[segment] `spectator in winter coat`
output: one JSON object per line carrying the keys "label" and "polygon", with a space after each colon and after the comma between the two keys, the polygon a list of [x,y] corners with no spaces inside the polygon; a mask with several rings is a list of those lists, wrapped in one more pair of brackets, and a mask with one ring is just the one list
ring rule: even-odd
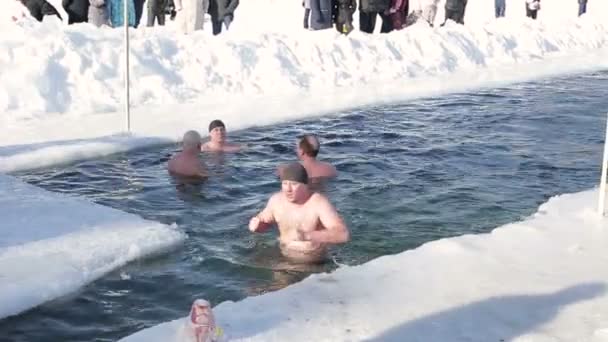
{"label": "spectator in winter coat", "polygon": [[495,16],[496,18],[503,17],[505,16],[506,6],[506,1],[504,0],[495,0]]}
{"label": "spectator in winter coat", "polygon": [[391,6],[388,12],[392,23],[392,29],[396,30],[400,30],[405,26],[405,22],[407,15],[409,11],[409,0],[391,0]]}
{"label": "spectator in winter coat", "polygon": [[438,5],[439,0],[431,0],[429,1],[425,1],[425,3],[422,7],[422,9],[421,18],[428,22],[430,26],[433,26],[436,17]]}
{"label": "spectator in winter coat", "polygon": [[62,5],[68,14],[68,23],[71,24],[85,22],[88,20],[89,2],[88,0],[62,0]]}
{"label": "spectator in winter coat", "polygon": [[578,15],[581,16],[581,15],[586,13],[587,0],[578,0],[579,6],[579,10]]}
{"label": "spectator in winter coat", "polygon": [[311,29],[316,30],[320,30],[327,29],[331,28],[333,24],[333,20],[332,15],[333,9],[332,0],[311,0]]}
{"label": "spectator in winter coat", "polygon": [[108,15],[105,0],[89,0],[88,22],[94,25],[99,27],[103,25],[108,25]]}
{"label": "spectator in winter coat", "polygon": [[207,11],[210,4],[209,0],[174,0],[175,8],[177,12],[176,20],[178,28],[185,33],[191,33],[197,30],[202,30],[204,23],[204,15]]}
{"label": "spectator in winter coat", "polygon": [[356,0],[336,0],[334,3],[334,13],[336,13],[335,20],[336,27],[337,31],[343,34],[348,34],[354,29],[353,24],[353,15],[356,9],[357,5]]}
{"label": "spectator in winter coat", "polygon": [[212,23],[213,34],[217,35],[221,32],[222,28],[222,24],[224,24],[227,31],[234,18],[234,12],[239,4],[239,0],[209,0],[209,4],[208,13],[210,14]]}
{"label": "spectator in winter coat", "polygon": [[143,9],[145,0],[133,0],[134,4],[135,14],[135,26],[133,27],[138,27],[139,24],[142,16],[143,14]]}
{"label": "spectator in winter coat", "polygon": [[165,23],[165,10],[167,6],[167,0],[147,0],[148,4],[147,24],[148,28],[154,26],[155,20],[157,21],[159,25],[163,26]]}
{"label": "spectator in winter coat", "polygon": [[56,9],[45,0],[21,0],[22,4],[28,9],[32,17],[39,21],[43,20],[44,16],[51,16],[55,15],[60,19],[62,19]]}
{"label": "spectator in winter coat", "polygon": [[537,13],[540,8],[540,0],[526,0],[526,16],[535,20],[537,17]]}
{"label": "spectator in winter coat", "polygon": [[106,6],[111,27],[120,27],[124,25],[124,8],[123,1],[127,1],[128,11],[127,22],[130,27],[135,27],[135,13],[133,0],[106,0]]}
{"label": "spectator in winter coat", "polygon": [[302,7],[303,5],[305,12],[304,10],[303,26],[305,29],[309,29],[310,25],[310,17],[311,7],[310,0],[304,0],[302,3]]}
{"label": "spectator in winter coat", "polygon": [[392,27],[391,19],[386,14],[390,7],[391,0],[360,0],[359,13],[360,30],[369,33],[373,33],[377,16],[378,14],[383,20],[381,33],[388,33]]}
{"label": "spectator in winter coat", "polygon": [[467,0],[446,0],[445,9],[445,18],[444,25],[447,20],[452,20],[457,23],[464,24],[464,17]]}

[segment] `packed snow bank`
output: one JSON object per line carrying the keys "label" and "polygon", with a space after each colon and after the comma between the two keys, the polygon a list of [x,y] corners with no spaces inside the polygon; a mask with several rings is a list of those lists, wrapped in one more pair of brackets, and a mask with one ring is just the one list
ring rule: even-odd
{"label": "packed snow bank", "polygon": [[[224,302],[214,308],[218,322],[224,329],[227,339],[233,341],[338,341],[559,341],[606,341],[608,334],[607,256],[605,250],[608,240],[608,219],[598,217],[595,207],[598,192],[594,190],[554,197],[540,207],[537,213],[524,221],[505,225],[487,234],[469,235],[435,241],[397,255],[381,257],[363,265],[352,267],[343,267],[331,274],[317,275],[279,291],[245,299],[240,302]],[[179,341],[184,318],[141,331],[122,340],[126,342]],[[184,307],[184,316],[190,308]]]}
{"label": "packed snow bank", "polygon": [[[194,128],[204,132],[208,121],[218,118],[225,120],[231,130],[313,116],[386,101],[395,101],[561,74],[608,69],[608,26],[602,15],[608,11],[608,3],[590,1],[588,15],[576,18],[576,5],[560,1],[544,3],[539,21],[525,19],[522,4],[507,0],[507,19],[492,20],[491,1],[470,0],[465,26],[449,24],[442,28],[431,28],[423,24],[386,35],[367,35],[357,31],[345,38],[332,30],[309,32],[300,28],[302,11],[299,1],[260,0],[242,2],[230,31],[214,38],[208,30],[188,35],[178,33],[170,26],[132,30],[131,51],[131,70],[132,136],[115,135],[124,131],[122,33],[121,29],[99,28],[86,24],[68,26],[52,18],[41,23],[26,19],[0,21],[1,30],[0,45],[6,53],[0,55],[0,133],[0,172],[10,172],[101,156],[164,141],[178,141],[184,131]],[[7,12],[24,9],[14,1]],[[420,7],[421,0],[410,3],[412,11]],[[144,139],[151,136],[164,139]]]}
{"label": "packed snow bank", "polygon": [[0,216],[2,221],[0,227],[0,318],[17,314],[45,302],[70,293],[111,271],[135,259],[167,250],[182,242],[185,235],[173,227],[144,220],[136,216],[88,202],[84,200],[46,191],[19,181],[11,177],[0,175]]}
{"label": "packed snow bank", "polygon": [[210,120],[221,118],[227,125],[229,131],[334,113],[344,110],[363,107],[372,103],[394,102],[427,96],[436,96],[444,93],[468,91],[480,87],[495,87],[539,77],[548,77],[570,72],[584,72],[596,70],[599,64],[608,69],[608,59],[598,60],[593,56],[575,55],[548,58],[522,66],[506,65],[482,72],[475,70],[456,72],[446,76],[416,79],[415,88],[410,81],[390,87],[371,89],[367,92],[314,90],[307,96],[296,95],[275,97],[267,96],[250,97],[241,101],[209,100],[202,102],[176,105],[143,106],[132,111],[131,124],[133,135],[113,134],[124,129],[124,115],[120,113],[109,113],[101,115],[52,116],[26,121],[21,124],[10,126],[0,126],[0,172],[14,172],[22,170],[39,168],[86,159],[91,159],[136,148],[179,141],[184,132],[191,129],[197,129],[205,136]]}
{"label": "packed snow bank", "polygon": [[[587,18],[563,23],[546,24],[525,19],[492,22],[483,27],[452,25],[434,29],[422,24],[386,35],[369,35],[357,32],[345,37],[333,31],[313,32],[304,31],[299,34],[232,32],[221,39],[204,34],[179,35],[169,29],[147,30],[132,30],[131,102],[133,106],[149,106],[197,100],[242,101],[252,96],[281,96],[339,89],[350,92],[383,92],[386,88],[401,87],[406,94],[418,78],[445,77],[457,71],[476,69],[483,71],[508,64],[523,65],[553,56],[579,54],[597,58],[600,67],[605,67],[608,44],[608,24],[601,18]],[[120,30],[99,29],[89,25],[63,26],[53,21],[32,26],[16,26],[0,39],[0,44],[7,53],[0,58],[0,111],[5,112],[4,125],[17,125],[56,113],[70,113],[75,115],[65,120],[74,120],[81,116],[122,110],[123,84],[122,34]]]}
{"label": "packed snow bank", "polygon": [[8,172],[29,169],[35,169],[48,167],[72,161],[91,159],[100,156],[123,152],[141,147],[166,144],[173,140],[168,139],[139,137],[126,134],[120,134],[94,139],[81,139],[60,141],[56,141],[52,143],[43,143],[23,145],[19,145],[7,147],[0,147],[0,172]]}
{"label": "packed snow bank", "polygon": [[[124,130],[124,117],[118,112],[122,107],[121,36],[118,30],[98,29],[88,25],[63,26],[51,23],[13,28],[13,34],[0,37],[9,53],[0,57],[0,93],[0,147],[0,172],[9,172],[105,155],[158,142],[156,138],[148,141],[140,137],[152,136],[177,141],[185,130],[192,129],[203,131],[210,120],[220,118],[225,120],[231,130],[307,117],[385,101],[394,101],[526,80],[558,74],[608,69],[608,25],[589,17],[553,26],[528,20],[492,21],[481,29],[470,26],[449,25],[439,30],[420,25],[400,32],[373,36],[355,33],[345,38],[333,32],[304,32],[300,34],[232,32],[221,38],[201,34],[177,35],[169,29],[135,30],[133,39],[132,96],[133,105],[132,130],[139,139],[115,138],[115,134]],[[80,139],[103,138],[83,143]],[[58,141],[45,147],[39,143]]]}

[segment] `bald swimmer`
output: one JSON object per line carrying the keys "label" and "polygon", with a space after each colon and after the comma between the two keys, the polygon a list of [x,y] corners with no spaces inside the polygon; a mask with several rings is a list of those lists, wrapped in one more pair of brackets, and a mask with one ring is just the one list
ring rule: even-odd
{"label": "bald swimmer", "polygon": [[209,176],[200,157],[199,157],[201,145],[201,137],[199,133],[193,130],[184,133],[182,144],[182,151],[173,156],[168,163],[168,170],[172,175],[187,177],[205,178]]}
{"label": "bald swimmer", "polygon": [[280,247],[283,255],[296,262],[311,263],[322,262],[325,258],[328,245],[339,244],[349,241],[350,235],[348,229],[334,207],[324,195],[312,192],[308,186],[309,175],[304,167],[299,163],[292,163],[284,167],[281,173],[281,191],[272,195],[264,209],[249,221],[249,230],[254,233],[266,231],[273,224],[278,225]]}
{"label": "bald swimmer", "polygon": [[[308,176],[312,179],[329,178],[337,177],[337,171],[335,167],[328,163],[320,161],[316,159],[320,149],[320,143],[318,139],[315,135],[305,135],[297,142],[296,151],[297,155],[307,172]],[[278,171],[279,177],[282,171],[285,166],[283,165],[279,167]]]}
{"label": "bald swimmer", "polygon": [[225,124],[220,120],[213,120],[209,125],[209,133],[210,141],[205,143],[201,148],[201,151],[208,152],[224,152],[226,153],[237,152],[241,150],[241,146],[237,144],[234,144],[227,142],[227,136]]}

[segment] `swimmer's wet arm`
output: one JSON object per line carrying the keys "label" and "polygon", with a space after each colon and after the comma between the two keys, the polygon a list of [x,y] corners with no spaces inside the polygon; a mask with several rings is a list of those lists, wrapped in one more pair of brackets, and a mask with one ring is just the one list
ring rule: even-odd
{"label": "swimmer's wet arm", "polygon": [[275,223],[275,220],[273,212],[273,207],[274,203],[273,196],[268,202],[267,206],[259,213],[251,219],[249,223],[249,227],[250,231],[255,232],[262,232],[268,229],[271,225]]}
{"label": "swimmer's wet arm", "polygon": [[344,222],[335,209],[325,198],[321,204],[321,208],[319,214],[319,220],[321,224],[325,229],[305,233],[305,238],[313,242],[328,244],[339,244],[348,242],[350,239],[350,233]]}

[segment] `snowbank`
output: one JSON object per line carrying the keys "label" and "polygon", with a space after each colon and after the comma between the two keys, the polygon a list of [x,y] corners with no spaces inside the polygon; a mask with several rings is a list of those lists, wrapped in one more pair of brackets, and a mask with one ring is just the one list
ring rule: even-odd
{"label": "snowbank", "polygon": [[0,249],[0,318],[17,314],[47,301],[66,295],[135,259],[162,252],[182,242],[186,235],[172,227],[144,220],[136,216],[88,202],[84,200],[46,191],[23,183],[11,177],[0,175],[0,213],[1,221]]}
{"label": "snowbank", "polygon": [[[223,118],[232,130],[316,115],[364,105],[496,85],[558,74],[608,69],[608,24],[600,17],[591,15],[558,23],[530,20],[516,17],[506,20],[493,20],[481,25],[450,25],[434,29],[422,24],[386,35],[368,35],[356,32],[344,38],[333,31],[260,32],[237,27],[223,36],[213,37],[206,31],[190,35],[177,34],[171,28],[139,29],[133,31],[131,100],[133,105],[132,130],[138,139],[114,136],[124,130],[121,31],[107,28],[99,29],[87,24],[66,26],[57,21],[12,25],[9,34],[0,36],[0,44],[7,53],[0,57],[0,113],[0,160],[0,172],[8,172],[104,155],[146,145],[145,137],[157,137],[177,141],[185,130],[196,129],[204,131],[209,120]],[[248,5],[244,5],[238,18],[246,22]],[[81,139],[101,138],[83,143]],[[55,142],[41,148],[40,143]]]}
{"label": "snowbank", "polygon": [[[402,87],[405,94],[417,78],[446,77],[457,71],[476,69],[483,72],[505,65],[521,65],[560,55],[590,55],[600,61],[606,60],[608,25],[603,18],[592,17],[557,23],[546,23],[524,19],[502,20],[491,22],[482,27],[453,25],[432,29],[423,24],[386,35],[369,35],[356,32],[346,38],[333,31],[288,33],[232,31],[219,39],[204,32],[181,36],[168,28],[133,30],[131,80],[132,87],[131,102],[134,107],[210,100],[228,102],[264,95],[273,97],[339,89],[362,92],[383,92],[385,88]],[[60,113],[71,113],[65,120],[73,120],[81,116],[122,110],[123,86],[122,31],[114,29],[99,29],[87,24],[64,26],[55,21],[32,26],[15,26],[10,34],[0,37],[0,46],[9,53],[0,58],[0,111],[7,113],[5,124],[18,125],[25,121]]]}
{"label": "snowbank", "polygon": [[[608,218],[600,219],[596,214],[595,205],[598,192],[594,190],[554,197],[540,207],[537,213],[526,220],[500,227],[487,234],[469,235],[435,241],[397,255],[382,257],[360,266],[340,268],[332,274],[316,275],[279,291],[237,302],[223,302],[213,309],[230,341],[319,341],[423,341],[427,342],[464,341],[536,341],[607,341],[608,297],[606,293],[608,274],[605,246],[608,242]],[[143,330],[120,341],[126,342],[180,341],[184,318]]]}
{"label": "snowbank", "polygon": [[[68,26],[52,18],[41,24],[20,16],[24,9],[9,0],[8,10],[0,14],[0,96],[0,172],[10,172],[85,159],[178,139],[187,128],[204,131],[210,119],[223,118],[232,130],[323,114],[358,106],[502,84],[558,74],[608,69],[608,1],[590,0],[589,14],[577,19],[575,0],[546,1],[537,22],[523,18],[523,4],[518,0],[507,0],[507,19],[493,20],[492,1],[470,0],[464,26],[452,25],[434,29],[422,24],[386,35],[365,35],[357,31],[345,38],[332,30],[311,33],[300,28],[302,10],[298,1],[274,0],[242,1],[232,30],[215,38],[208,30],[190,35],[178,34],[170,27],[133,30],[131,44],[132,124],[134,135],[118,135],[123,129],[122,31],[85,24]],[[426,341],[467,340],[608,340],[605,282],[606,220],[599,221],[591,213],[594,191],[554,198],[530,220],[504,227],[489,234],[441,240],[395,256],[384,257],[358,267],[340,269],[332,275],[316,276],[274,294],[219,305],[216,313],[232,338],[268,341],[305,340],[417,339]],[[135,258],[172,247],[185,237],[177,230],[79,200],[46,192],[0,175],[0,212],[3,218],[0,245],[0,317],[12,315],[72,291]],[[165,341],[176,332],[179,321],[147,330],[128,338]]]}

